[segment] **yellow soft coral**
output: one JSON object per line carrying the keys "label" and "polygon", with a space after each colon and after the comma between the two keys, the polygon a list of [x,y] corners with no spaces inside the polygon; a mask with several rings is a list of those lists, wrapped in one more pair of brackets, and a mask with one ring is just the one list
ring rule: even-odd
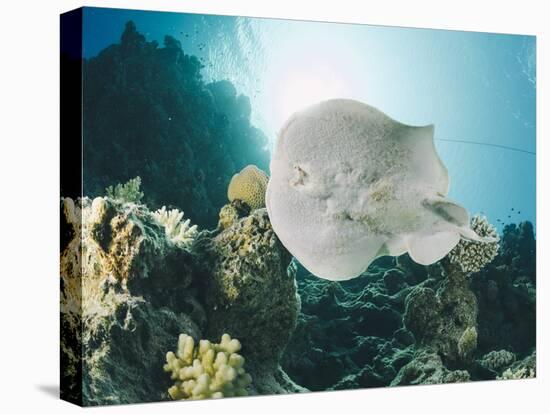
{"label": "yellow soft coral", "polygon": [[214,344],[207,340],[199,340],[199,346],[195,348],[195,341],[190,335],[180,334],[178,342],[178,350],[176,354],[172,352],[167,352],[164,368],[165,372],[171,372],[171,377],[176,383],[167,390],[172,399],[195,399],[218,398],[247,395],[247,387],[251,382],[251,376],[244,371],[244,357],[237,353],[241,348],[241,344],[237,339],[233,339],[227,334],[223,335],[219,344]]}
{"label": "yellow soft coral", "polygon": [[245,203],[253,210],[265,207],[265,196],[268,179],[267,175],[261,170],[254,165],[248,165],[231,179],[228,189],[228,197],[229,201],[240,200]]}

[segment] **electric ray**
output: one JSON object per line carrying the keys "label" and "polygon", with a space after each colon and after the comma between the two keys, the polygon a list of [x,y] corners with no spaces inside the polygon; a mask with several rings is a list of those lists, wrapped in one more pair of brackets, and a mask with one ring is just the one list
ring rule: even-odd
{"label": "electric ray", "polygon": [[360,276],[375,258],[385,255],[397,256],[408,252],[413,260],[425,265],[434,263],[448,254],[462,238],[487,243],[494,239],[479,237],[469,226],[469,214],[464,208],[446,197],[449,185],[448,172],[436,152],[433,140],[434,126],[414,127],[397,122],[375,108],[354,100],[334,99],[316,104],[291,116],[280,131],[270,166],[271,174],[267,189],[266,204],[273,229],[285,247],[312,273],[319,277],[332,280],[344,280]]}

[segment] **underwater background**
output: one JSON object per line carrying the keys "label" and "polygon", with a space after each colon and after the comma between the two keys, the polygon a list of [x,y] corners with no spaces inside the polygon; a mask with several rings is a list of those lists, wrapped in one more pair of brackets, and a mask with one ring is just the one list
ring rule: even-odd
{"label": "underwater background", "polygon": [[[530,36],[282,20],[91,8],[84,11],[84,56],[88,59],[119,39],[122,27],[129,19],[134,22],[147,41],[162,43],[166,34],[180,42],[184,53],[197,57],[204,68],[200,71],[205,82],[229,80],[238,92],[250,99],[250,123],[266,135],[268,149],[273,146],[278,130],[289,115],[305,106],[330,98],[352,98],[374,106],[395,119],[410,125],[434,124],[437,150],[451,177],[450,198],[457,200],[472,213],[482,212],[501,229],[506,221],[528,220],[535,224],[536,78],[536,39]],[[452,140],[491,144],[481,145],[445,141]]]}
{"label": "underwater background", "polygon": [[[62,200],[62,392],[64,398],[92,405],[231,396],[535,377],[536,220],[535,105],[536,88],[535,37],[527,36],[111,9],[83,8],[83,198]],[[468,271],[446,258],[430,267],[414,263],[408,256],[378,258],[361,277],[337,283],[314,277],[287,252],[273,232],[265,208],[227,201],[231,178],[250,163],[269,174],[269,162],[279,127],[293,112],[318,101],[334,97],[358,99],[376,107],[400,122],[415,125],[435,124],[436,148],[451,177],[450,196],[473,214],[482,214],[499,232],[498,256]],[[206,348],[226,354],[216,370],[236,369],[217,385],[218,395],[193,382],[193,393],[186,394],[184,380],[174,373],[187,364],[185,351],[207,368]],[[82,284],[73,281],[82,259]],[[257,186],[265,191],[266,177],[260,176]],[[208,345],[193,346],[197,339],[209,339]]]}

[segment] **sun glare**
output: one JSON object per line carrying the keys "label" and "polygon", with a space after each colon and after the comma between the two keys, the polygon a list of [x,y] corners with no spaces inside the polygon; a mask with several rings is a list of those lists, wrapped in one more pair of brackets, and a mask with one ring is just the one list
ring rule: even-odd
{"label": "sun glare", "polygon": [[338,78],[337,74],[327,69],[323,69],[304,72],[297,72],[289,71],[282,80],[280,89],[276,93],[274,99],[275,103],[274,111],[274,115],[276,119],[276,124],[281,125],[294,113],[318,102],[333,98],[341,98],[349,95],[345,82]]}

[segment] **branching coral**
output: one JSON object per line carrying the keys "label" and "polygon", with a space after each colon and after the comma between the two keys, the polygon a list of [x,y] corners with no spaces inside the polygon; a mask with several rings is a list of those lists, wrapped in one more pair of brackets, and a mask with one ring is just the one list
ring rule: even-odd
{"label": "branching coral", "polygon": [[237,353],[241,348],[241,344],[237,339],[233,339],[227,334],[222,335],[220,344],[214,344],[207,340],[200,340],[197,348],[194,340],[190,335],[180,334],[178,342],[178,349],[176,353],[168,352],[166,356],[167,362],[164,366],[164,370],[171,373],[171,377],[176,384],[169,388],[168,392],[172,399],[194,399],[217,398],[248,395],[247,388],[251,383],[251,377],[244,369],[245,358]]}
{"label": "branching coral", "polygon": [[108,197],[114,199],[126,202],[130,202],[139,203],[143,197],[144,193],[140,191],[141,182],[141,178],[138,176],[123,184],[117,183],[115,187],[111,186],[107,187],[105,191]]}
{"label": "branching coral", "polygon": [[448,257],[451,263],[459,265],[464,273],[470,273],[478,272],[495,258],[498,252],[499,244],[499,236],[495,227],[489,223],[486,217],[478,215],[471,218],[470,226],[475,233],[482,237],[494,237],[495,241],[486,243],[466,240],[462,239],[453,250],[449,253]]}
{"label": "branching coral", "polygon": [[254,165],[248,165],[231,179],[228,189],[228,197],[229,201],[240,200],[245,203],[253,210],[265,207],[265,197],[268,178],[264,172]]}
{"label": "branching coral", "polygon": [[197,234],[197,225],[190,226],[190,220],[181,221],[183,217],[184,213],[176,209],[168,210],[168,212],[164,206],[152,214],[158,223],[164,226],[167,238],[173,243],[180,247],[185,248],[189,247]]}

